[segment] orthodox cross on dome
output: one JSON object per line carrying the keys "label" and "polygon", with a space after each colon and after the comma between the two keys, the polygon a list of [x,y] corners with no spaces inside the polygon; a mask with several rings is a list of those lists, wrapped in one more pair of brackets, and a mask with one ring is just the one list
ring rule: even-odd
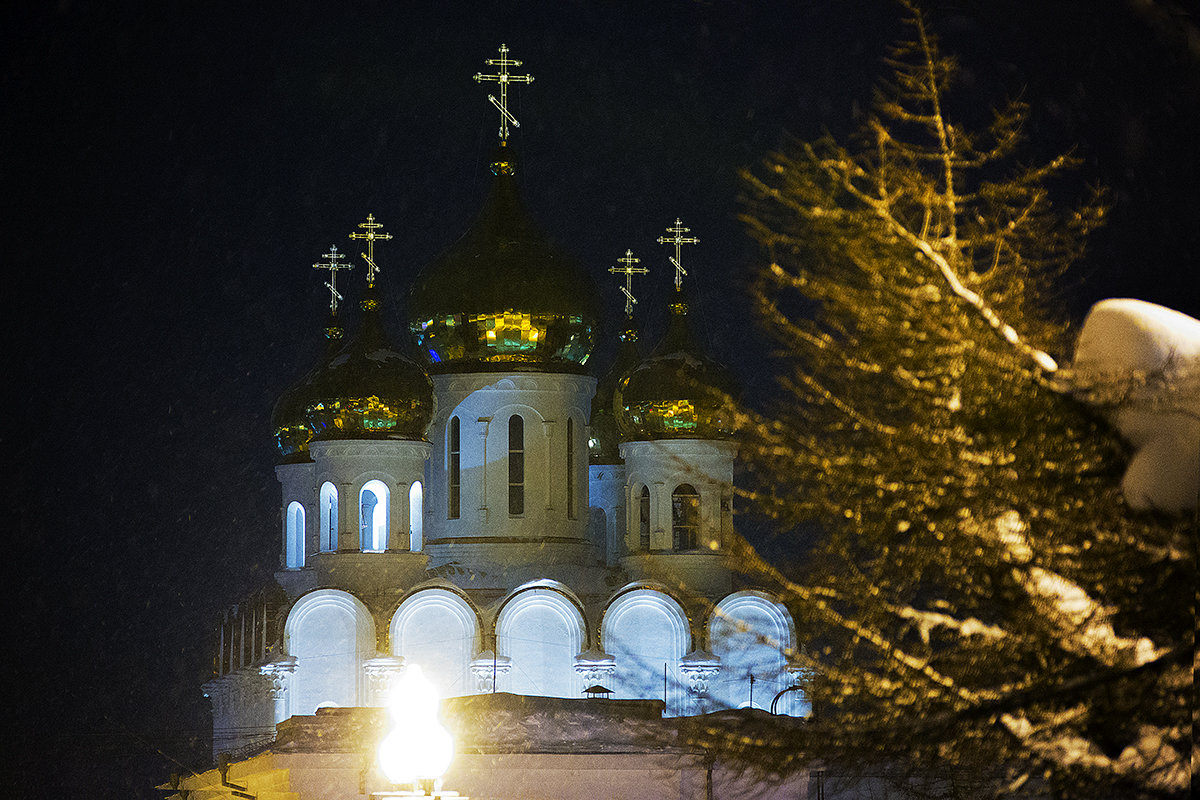
{"label": "orthodox cross on dome", "polygon": [[500,100],[489,94],[488,99],[500,112],[500,122],[499,135],[502,142],[507,140],[509,136],[509,123],[514,127],[519,127],[519,121],[508,111],[507,98],[507,87],[510,82],[532,83],[534,79],[531,75],[509,75],[508,67],[518,67],[522,65],[522,61],[507,58],[509,51],[506,44],[501,44],[499,48],[500,58],[485,60],[486,65],[500,68],[497,74],[476,73],[472,78],[478,83],[485,81],[498,81],[500,88]]}
{"label": "orthodox cross on dome", "polygon": [[374,244],[376,240],[389,240],[393,238],[390,233],[376,233],[383,226],[375,221],[374,215],[369,213],[366,222],[357,224],[359,228],[363,228],[366,232],[351,232],[348,237],[353,240],[359,239],[367,241],[367,253],[359,253],[366,260],[368,272],[367,277],[368,285],[374,285],[376,273],[380,271],[374,261]]}
{"label": "orthodox cross on dome", "polygon": [[640,259],[634,258],[631,250],[627,249],[624,257],[617,259],[623,266],[619,267],[615,266],[608,269],[609,273],[625,275],[625,286],[619,287],[625,298],[625,312],[628,317],[632,317],[633,305],[638,302],[632,293],[632,275],[637,274],[648,274],[648,268],[634,267],[635,264],[640,263]]}
{"label": "orthodox cross on dome", "polygon": [[339,270],[353,269],[353,264],[339,262],[338,259],[344,259],[345,255],[338,252],[336,245],[332,245],[329,253],[322,255],[329,261],[315,264],[312,268],[330,270],[330,280],[324,283],[330,291],[330,307],[331,313],[336,315],[338,304],[343,298],[336,288],[336,275]]}
{"label": "orthodox cross on dome", "polygon": [[674,280],[676,290],[680,291],[682,284],[682,278],[688,274],[681,264],[681,247],[685,244],[696,244],[700,241],[695,237],[684,237],[683,234],[689,232],[689,228],[682,226],[681,220],[677,217],[674,226],[666,229],[668,233],[675,234],[671,237],[659,237],[657,241],[661,244],[673,244],[675,248],[675,256],[669,259],[676,271]]}

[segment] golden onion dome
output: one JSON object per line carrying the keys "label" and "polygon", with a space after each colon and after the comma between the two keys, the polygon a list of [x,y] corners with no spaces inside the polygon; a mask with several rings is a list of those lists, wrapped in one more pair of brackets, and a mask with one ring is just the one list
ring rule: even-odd
{"label": "golden onion dome", "polygon": [[423,440],[434,414],[435,404],[432,382],[423,368],[415,361],[394,348],[384,331],[374,286],[368,285],[366,297],[361,304],[363,312],[360,328],[356,336],[321,368],[310,384],[305,407],[306,420],[313,433],[313,441],[361,439],[390,439]]}
{"label": "golden onion dome", "polygon": [[638,330],[630,318],[619,336],[619,346],[616,358],[607,373],[598,381],[595,396],[591,407],[589,449],[589,462],[593,464],[616,464],[621,462],[619,451],[619,436],[614,408],[615,394],[620,380],[637,365],[641,358]]}
{"label": "golden onion dome", "polygon": [[332,315],[325,329],[326,348],[324,356],[317,366],[307,373],[280,396],[273,409],[271,423],[276,445],[286,464],[309,460],[308,447],[314,433],[307,420],[307,409],[315,381],[343,345],[344,331],[336,315]]}
{"label": "golden onion dome", "polygon": [[489,197],[473,226],[419,277],[410,294],[409,315],[412,333],[420,351],[429,358],[432,372],[523,370],[585,373],[585,364],[592,352],[598,314],[595,287],[587,274],[571,259],[551,244],[526,213],[515,185],[515,157],[503,142],[492,160],[493,183]]}
{"label": "golden onion dome", "polygon": [[669,439],[718,439],[731,437],[734,432],[734,414],[733,399],[737,393],[736,385],[727,368],[703,353],[692,337],[688,322],[688,304],[679,290],[670,307],[671,312],[666,335],[652,352],[618,382],[614,400],[617,426],[622,441]]}

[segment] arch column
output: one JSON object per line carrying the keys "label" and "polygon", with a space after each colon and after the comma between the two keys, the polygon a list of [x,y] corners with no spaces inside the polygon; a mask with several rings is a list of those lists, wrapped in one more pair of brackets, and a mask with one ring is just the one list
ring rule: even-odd
{"label": "arch column", "polygon": [[291,716],[289,706],[291,678],[296,669],[297,659],[293,656],[284,656],[274,662],[264,665],[260,669],[260,674],[264,676],[270,681],[268,691],[273,702],[274,722],[278,724]]}
{"label": "arch column", "polygon": [[575,657],[575,670],[580,676],[586,688],[599,683],[611,691],[616,669],[616,661],[614,656],[595,649],[591,649],[580,654]]}
{"label": "arch column", "polygon": [[363,668],[367,680],[368,696],[368,706],[385,707],[389,704],[391,692],[395,680],[406,670],[406,663],[404,657],[398,656],[378,656],[364,661]]}
{"label": "arch column", "polygon": [[470,662],[470,671],[476,679],[476,689],[479,694],[489,694],[498,691],[498,685],[501,677],[508,675],[512,667],[510,658],[496,655],[493,651],[489,650],[481,653]]}
{"label": "arch column", "polygon": [[679,671],[687,681],[687,708],[684,713],[691,715],[705,713],[710,680],[720,672],[720,657],[703,650],[696,650],[680,658]]}

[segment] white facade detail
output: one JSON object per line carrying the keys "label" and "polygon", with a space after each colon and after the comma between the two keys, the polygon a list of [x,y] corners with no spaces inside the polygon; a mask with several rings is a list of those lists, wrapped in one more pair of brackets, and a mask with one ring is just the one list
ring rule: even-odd
{"label": "white facade detail", "polygon": [[366,704],[362,667],[365,660],[375,655],[375,629],[371,614],[362,601],[345,591],[325,589],[306,594],[291,608],[284,629],[284,646],[287,654],[296,658],[296,668],[292,678],[293,693],[291,707],[291,714],[311,714],[321,707],[346,707]]}
{"label": "white facade detail", "polygon": [[425,588],[414,593],[402,602],[391,619],[389,634],[392,654],[421,666],[423,674],[437,686],[440,696],[447,697],[473,693],[471,662],[480,649],[480,625],[475,611],[459,593],[445,588]]}
{"label": "white facade detail", "polygon": [[585,622],[578,602],[558,588],[530,587],[517,591],[502,607],[496,623],[497,652],[511,660],[512,667],[505,690],[520,694],[565,697],[579,697],[585,687],[575,669],[575,658],[583,649],[585,638]]}
{"label": "white facade detail", "polygon": [[[742,591],[730,595],[720,601],[713,610],[707,625],[708,639],[712,653],[720,659],[721,671],[710,683],[709,692],[717,707],[731,708],[752,707],[769,710],[776,695],[794,685],[795,677],[790,667],[795,651],[796,634],[792,618],[786,609],[764,593],[755,591]],[[779,699],[783,713],[804,717],[808,712],[802,695],[790,691]]]}

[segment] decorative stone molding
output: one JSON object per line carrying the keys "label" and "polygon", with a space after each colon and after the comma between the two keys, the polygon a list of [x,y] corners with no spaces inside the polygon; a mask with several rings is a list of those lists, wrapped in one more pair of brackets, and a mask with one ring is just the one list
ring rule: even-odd
{"label": "decorative stone molding", "polygon": [[791,685],[802,687],[802,691],[807,695],[807,688],[811,683],[815,676],[815,669],[809,666],[795,662],[790,662],[785,665],[785,670],[791,678]]}
{"label": "decorative stone molding", "polygon": [[492,650],[482,651],[470,664],[470,671],[475,676],[477,683],[477,692],[487,694],[496,691],[496,684],[500,676],[507,675],[511,670],[511,659],[506,656],[496,656]]}
{"label": "decorative stone molding", "polygon": [[370,704],[374,706],[387,706],[394,680],[406,670],[405,658],[401,656],[378,656],[364,661],[363,666],[367,679]]}
{"label": "decorative stone molding", "polygon": [[706,696],[711,678],[720,672],[720,658],[714,654],[701,650],[696,650],[686,655],[681,658],[679,667],[681,674],[688,680],[688,690],[690,695],[697,697]]}
{"label": "decorative stone molding", "polygon": [[711,679],[720,672],[720,657],[703,650],[695,650],[680,659],[679,670],[687,685],[687,697],[685,701],[685,714],[704,713],[709,702],[708,691]]}
{"label": "decorative stone molding", "polygon": [[616,667],[615,657],[611,655],[595,649],[590,649],[575,656],[574,663],[574,668],[587,686],[599,684],[611,689]]}
{"label": "decorative stone molding", "polygon": [[285,700],[290,683],[290,677],[296,670],[298,662],[296,656],[282,656],[281,658],[271,663],[260,666],[260,674],[267,677],[270,681],[268,689],[271,699],[276,701]]}

